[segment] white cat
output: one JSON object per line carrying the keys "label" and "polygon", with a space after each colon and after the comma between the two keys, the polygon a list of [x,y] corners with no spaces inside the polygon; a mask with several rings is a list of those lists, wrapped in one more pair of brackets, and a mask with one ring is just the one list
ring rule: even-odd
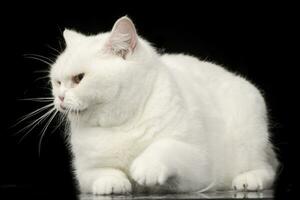
{"label": "white cat", "polygon": [[271,188],[278,163],[269,140],[268,123],[265,102],[259,90],[246,80],[212,63],[201,61],[194,57],[181,54],[169,54],[159,55],[150,44],[138,36],[131,20],[127,17],[122,17],[115,24],[111,32],[90,36],[86,36],[71,30],[65,30],[63,34],[67,45],[66,49],[58,58],[51,68],[51,77],[55,107],[60,111],[67,114],[70,122],[70,143],[74,157],[74,168],[81,192],[97,194],[120,194],[143,191],[158,192],[190,192],[231,189],[242,190],[259,190]]}

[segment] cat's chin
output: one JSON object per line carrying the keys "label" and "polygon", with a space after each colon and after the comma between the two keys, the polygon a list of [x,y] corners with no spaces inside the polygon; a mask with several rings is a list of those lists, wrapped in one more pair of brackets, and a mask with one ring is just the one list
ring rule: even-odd
{"label": "cat's chin", "polygon": [[87,110],[87,108],[83,109],[79,110],[77,109],[71,110],[73,109],[69,110],[68,114],[71,115],[78,116],[84,114]]}
{"label": "cat's chin", "polygon": [[75,121],[77,122],[82,119],[83,119],[85,115],[84,115],[87,111],[87,107],[86,109],[78,110],[70,110],[67,115],[69,120],[71,121]]}
{"label": "cat's chin", "polygon": [[69,110],[65,108],[66,109],[59,108],[61,109],[57,109],[62,113],[67,114],[69,116],[73,116],[77,117],[84,114],[87,110],[87,108],[81,109],[69,109]]}

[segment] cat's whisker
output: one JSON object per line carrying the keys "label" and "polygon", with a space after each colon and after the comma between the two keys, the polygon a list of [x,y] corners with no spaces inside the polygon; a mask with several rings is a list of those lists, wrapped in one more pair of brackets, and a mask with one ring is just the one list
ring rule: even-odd
{"label": "cat's whisker", "polygon": [[68,138],[69,134],[69,121],[67,119],[67,115],[68,117],[67,113],[64,113],[63,116],[63,120],[61,120],[65,122],[64,133],[66,133],[65,136],[65,138]]}
{"label": "cat's whisker", "polygon": [[23,128],[16,133],[19,133],[27,129],[29,129],[22,137],[19,142],[19,143],[34,129],[37,125],[45,120],[55,109],[56,108],[52,108],[52,109],[48,111],[40,117],[39,118],[35,120],[31,123]]}
{"label": "cat's whisker", "polygon": [[40,58],[29,56],[25,57],[28,58],[29,58],[40,61],[50,66],[53,64]]}
{"label": "cat's whisker", "polygon": [[63,113],[59,113],[58,116],[58,120],[61,122],[63,118]]}
{"label": "cat's whisker", "polygon": [[29,124],[24,127],[17,132],[15,133],[17,134],[33,126],[34,125],[36,125],[44,120],[44,118],[50,114],[56,109],[54,108],[53,108],[49,110],[41,116],[34,120]]}
{"label": "cat's whisker", "polygon": [[67,111],[66,115],[70,115],[69,114],[71,110],[71,108],[68,108]]}
{"label": "cat's whisker", "polygon": [[37,98],[24,98],[19,100],[21,100],[26,99],[24,100],[29,99],[54,99],[56,97],[39,97]]}
{"label": "cat's whisker", "polygon": [[34,82],[45,79],[49,79],[49,75],[45,75],[47,76],[42,76],[35,79]]}
{"label": "cat's whisker", "polygon": [[25,59],[26,58],[29,58],[40,61],[50,66],[55,62],[55,61],[47,57],[41,55],[35,54],[24,54]]}
{"label": "cat's whisker", "polygon": [[37,88],[44,89],[45,89],[49,91],[52,91],[52,89],[48,87],[39,87]]}
{"label": "cat's whisker", "polygon": [[19,124],[25,120],[30,118],[45,110],[54,105],[54,103],[50,103],[52,104],[48,104],[31,112],[19,118],[17,121],[12,127],[14,127]]}
{"label": "cat's whisker", "polygon": [[68,128],[69,128],[68,124],[69,126],[69,121],[67,119],[67,115],[64,113],[63,112],[62,119],[61,121],[64,122],[64,129],[63,133],[65,133],[65,137],[67,140],[69,133]]}
{"label": "cat's whisker", "polygon": [[58,125],[56,127],[51,133],[51,134],[55,132],[62,124],[65,120],[66,119],[65,115],[66,117],[65,113],[60,114],[62,115],[58,115],[59,117],[59,121],[60,121]]}
{"label": "cat's whisker", "polygon": [[75,110],[76,116],[76,120],[79,121],[79,110],[77,109]]}
{"label": "cat's whisker", "polygon": [[40,156],[41,148],[42,140],[45,134],[47,129],[58,112],[58,110],[54,110],[56,111],[51,115],[50,120],[49,118],[46,124],[42,130],[41,135],[39,142],[39,147],[38,152]]}
{"label": "cat's whisker", "polygon": [[[57,53],[58,53],[58,55],[62,53],[57,49],[48,44],[46,46]],[[57,56],[57,55],[56,54],[56,56]]]}
{"label": "cat's whisker", "polygon": [[33,57],[42,59],[49,62],[54,63],[54,59],[53,61],[52,59],[45,56],[44,56],[37,54],[24,54],[25,57]]}
{"label": "cat's whisker", "polygon": [[56,98],[52,97],[44,97],[40,98],[27,98],[19,99],[17,100],[28,101],[43,102],[50,102],[54,100]]}
{"label": "cat's whisker", "polygon": [[63,46],[61,42],[62,41],[58,41],[61,51],[63,51]]}
{"label": "cat's whisker", "polygon": [[53,101],[55,99],[25,99],[22,101],[27,101],[40,102],[49,103]]}
{"label": "cat's whisker", "polygon": [[45,73],[49,74],[51,72],[48,70],[37,70],[32,73]]}
{"label": "cat's whisker", "polygon": [[64,38],[62,29],[58,26],[60,25],[57,25],[60,35],[60,39],[59,37],[58,40],[59,47],[62,53],[63,49],[63,45],[61,43],[62,41],[65,45],[65,42],[63,38]]}

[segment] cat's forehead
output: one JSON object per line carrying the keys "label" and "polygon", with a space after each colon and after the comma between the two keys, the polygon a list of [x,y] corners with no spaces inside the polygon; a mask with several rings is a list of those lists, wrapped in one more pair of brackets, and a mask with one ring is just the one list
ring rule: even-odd
{"label": "cat's forehead", "polygon": [[80,35],[80,38],[76,40],[72,41],[68,43],[65,50],[62,55],[62,57],[76,56],[81,55],[88,55],[94,52],[94,51],[98,51],[101,49],[102,49],[106,42],[108,37],[108,34],[104,33],[104,34],[93,35],[89,36],[84,35]]}
{"label": "cat's forehead", "polygon": [[74,44],[69,44],[61,55],[59,55],[51,70],[52,74],[56,76],[64,74],[74,74],[74,73],[82,71],[85,66],[86,66],[95,59],[101,55],[101,52],[105,44],[106,38],[107,38],[106,34],[98,34],[100,35],[90,36],[83,36],[83,38],[79,41],[74,42]]}

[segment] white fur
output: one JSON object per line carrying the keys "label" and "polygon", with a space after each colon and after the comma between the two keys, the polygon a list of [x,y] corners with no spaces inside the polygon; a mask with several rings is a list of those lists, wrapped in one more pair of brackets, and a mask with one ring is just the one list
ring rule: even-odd
{"label": "white fur", "polygon": [[[64,34],[68,46],[52,67],[51,76],[56,108],[62,111],[60,104],[71,110],[68,115],[71,126],[70,142],[74,156],[74,168],[82,193],[107,194],[145,191],[160,192],[194,192],[202,190],[222,189],[253,190],[270,188],[274,180],[277,163],[269,138],[265,101],[258,89],[245,79],[232,73],[212,63],[201,61],[194,57],[181,54],[172,55],[168,54],[160,55],[144,40],[137,36],[130,18],[124,17],[117,21],[122,21],[124,30],[129,32],[126,37],[114,37],[116,32],[87,36],[68,30]],[[72,83],[71,77],[80,73],[86,73],[79,85]],[[59,95],[66,97],[62,103],[58,98]],[[117,51],[118,45],[122,50],[121,55]]]}

